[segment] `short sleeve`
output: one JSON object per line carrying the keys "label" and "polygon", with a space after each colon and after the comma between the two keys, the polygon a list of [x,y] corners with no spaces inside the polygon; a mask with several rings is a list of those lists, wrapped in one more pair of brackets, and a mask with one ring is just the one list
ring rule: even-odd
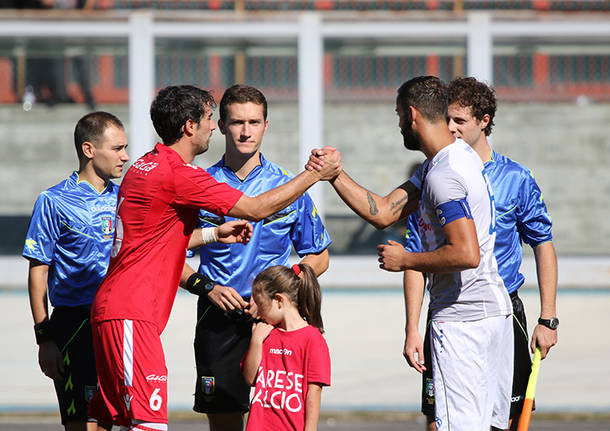
{"label": "short sleeve", "polygon": [[425,160],[418,168],[415,173],[411,176],[409,180],[417,189],[421,190],[425,175],[426,170],[429,162],[428,160]]}
{"label": "short sleeve", "polygon": [[430,203],[436,209],[440,205],[450,201],[457,201],[466,199],[467,195],[467,188],[465,185],[465,180],[456,172],[452,170],[451,174],[447,173],[433,175],[429,174],[426,180],[426,193]]}
{"label": "short sleeve", "polygon": [[307,364],[307,383],[318,383],[326,386],[330,385],[331,372],[330,357],[328,346],[323,336],[318,331],[312,338],[308,349]]}
{"label": "short sleeve", "polygon": [[519,202],[517,210],[517,226],[522,241],[533,247],[552,240],[552,220],[548,212],[540,190],[536,182],[531,173],[528,173],[522,184],[519,196]]}
{"label": "short sleeve", "polygon": [[297,214],[296,221],[292,227],[290,234],[292,243],[297,253],[302,257],[305,255],[319,253],[326,249],[331,243],[330,237],[322,222],[321,218],[310,196],[306,193],[297,200]]}
{"label": "short sleeve", "polygon": [[22,255],[27,258],[32,258],[49,265],[54,261],[55,249],[57,241],[60,235],[59,219],[56,213],[52,198],[46,193],[41,193],[38,198],[35,204],[29,226]]}
{"label": "short sleeve", "polygon": [[176,167],[175,180],[176,204],[189,207],[202,208],[215,214],[226,215],[242,196],[242,192],[231,187],[225,183],[221,183],[217,181],[201,168],[190,164],[183,164]]}

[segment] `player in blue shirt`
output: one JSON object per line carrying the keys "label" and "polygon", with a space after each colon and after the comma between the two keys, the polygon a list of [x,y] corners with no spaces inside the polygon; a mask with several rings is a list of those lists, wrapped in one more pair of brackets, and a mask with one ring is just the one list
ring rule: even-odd
{"label": "player in blue shirt", "polygon": [[[129,159],[126,150],[127,144],[123,125],[117,117],[105,112],[93,112],[80,119],[75,127],[74,140],[80,168],[68,178],[40,194],[34,207],[22,255],[29,260],[28,288],[37,344],[39,345],[39,363],[43,373],[53,379],[59,403],[62,423],[67,431],[98,429],[93,421],[88,423],[87,404],[97,387],[97,380],[89,319],[90,309],[96,290],[106,273],[115,229],[115,214],[118,186],[109,180],[121,176],[124,165]],[[53,312],[49,319],[47,295],[53,307]],[[101,430],[108,426],[99,424]]]}
{"label": "player in blue shirt", "polygon": [[[523,305],[516,291],[524,282],[524,277],[519,271],[522,259],[522,241],[531,246],[536,260],[541,302],[540,320],[533,333],[530,348],[540,347],[543,359],[557,340],[556,296],[557,266],[551,231],[552,223],[540,191],[529,169],[492,150],[486,139],[491,133],[496,107],[496,99],[492,89],[473,78],[457,78],[448,85],[449,109],[449,128],[456,137],[464,139],[481,157],[492,186],[496,211],[496,238],[494,250],[499,272],[511,297],[513,307],[514,339],[514,363],[513,386],[509,429],[517,429],[531,366],[525,315]],[[404,354],[411,366],[423,373],[422,402],[422,412],[427,415],[428,429],[435,430],[434,415],[434,398],[429,361],[428,333],[423,347],[417,329],[420,309],[407,310],[407,330]],[[405,295],[417,295],[420,308],[424,282],[423,275],[414,271],[404,271]],[[404,246],[410,251],[419,251],[417,243],[412,238]],[[421,364],[421,349],[425,349],[423,354],[427,364]]]}
{"label": "player in blue shirt", "polygon": [[[272,265],[286,265],[293,246],[301,258],[301,263],[308,263],[319,276],[328,268],[328,248],[331,240],[309,195],[305,193],[287,208],[253,225],[252,238],[248,244],[225,245],[221,244],[208,245],[200,249],[201,263],[198,271],[216,282],[208,285],[208,295],[199,297],[195,344],[197,374],[194,410],[208,415],[211,430],[243,430],[243,413],[248,411],[250,389],[241,374],[240,363],[249,346],[252,325],[250,316],[258,317],[251,298],[251,283],[258,273]],[[250,196],[255,196],[289,181],[293,177],[282,168],[266,159],[260,152],[263,136],[267,129],[267,103],[263,94],[255,88],[243,85],[235,85],[226,90],[220,103],[220,117],[218,125],[225,138],[225,153],[222,159],[207,170],[215,179],[226,183]],[[224,218],[202,210],[199,216],[199,227],[214,227],[224,222]]]}

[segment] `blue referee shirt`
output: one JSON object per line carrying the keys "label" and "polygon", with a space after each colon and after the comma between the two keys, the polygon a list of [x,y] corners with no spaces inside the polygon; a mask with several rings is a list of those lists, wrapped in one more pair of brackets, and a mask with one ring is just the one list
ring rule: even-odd
{"label": "blue referee shirt", "polygon": [[93,301],[95,293],[107,271],[114,234],[118,186],[110,182],[100,194],[91,184],[79,180],[78,172],[74,172],[69,178],[41,193],[36,201],[30,222],[22,255],[27,258],[35,259],[50,266],[48,276],[48,294],[52,306],[90,306]]}
{"label": "blue referee shirt", "polygon": [[[219,284],[232,287],[247,300],[251,295],[251,281],[263,270],[274,265],[287,265],[293,245],[299,256],[320,253],[328,247],[331,240],[309,195],[305,193],[289,206],[259,222],[253,224],[253,235],[248,245],[238,244],[229,245],[218,243],[210,244],[200,248],[200,261],[199,272],[205,274]],[[208,173],[220,182],[224,182],[250,196],[256,196],[288,182],[293,176],[277,165],[267,160],[260,154],[261,165],[254,168],[245,180],[240,180],[231,169],[224,167],[224,157],[216,164],[207,169]],[[201,209],[199,216],[198,227],[212,227],[234,219],[229,217],[221,217]]]}
{"label": "blue referee shirt", "polygon": [[[485,169],[493,190],[496,215],[496,236],[494,252],[498,266],[498,271],[504,282],[509,294],[517,290],[524,282],[524,276],[519,271],[522,260],[522,241],[534,248],[542,243],[552,241],[552,221],[545,204],[540,190],[529,169],[492,150],[492,160],[485,163]],[[417,228],[417,216],[413,213],[409,218],[407,224],[407,236],[405,240],[405,248],[413,253],[422,251]]]}

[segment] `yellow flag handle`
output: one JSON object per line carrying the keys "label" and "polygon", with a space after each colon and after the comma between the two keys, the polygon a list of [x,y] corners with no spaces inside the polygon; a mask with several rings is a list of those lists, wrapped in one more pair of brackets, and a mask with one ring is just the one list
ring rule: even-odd
{"label": "yellow flag handle", "polygon": [[541,359],[541,351],[536,347],[533,359],[531,371],[528,382],[523,408],[519,422],[518,431],[527,431],[529,427],[534,400],[538,377]]}

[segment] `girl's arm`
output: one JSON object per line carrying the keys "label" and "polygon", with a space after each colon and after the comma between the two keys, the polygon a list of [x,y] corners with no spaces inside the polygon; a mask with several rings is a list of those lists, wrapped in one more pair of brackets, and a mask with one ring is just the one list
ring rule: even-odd
{"label": "girl's arm", "polygon": [[251,386],[255,386],[258,370],[262,357],[262,344],[273,328],[273,326],[263,322],[253,324],[252,336],[249,348],[244,358],[242,366],[242,373],[247,383]]}
{"label": "girl's arm", "polygon": [[305,426],[304,431],[316,431],[318,422],[321,400],[322,385],[318,383],[308,383],[308,390],[306,398],[305,415]]}

